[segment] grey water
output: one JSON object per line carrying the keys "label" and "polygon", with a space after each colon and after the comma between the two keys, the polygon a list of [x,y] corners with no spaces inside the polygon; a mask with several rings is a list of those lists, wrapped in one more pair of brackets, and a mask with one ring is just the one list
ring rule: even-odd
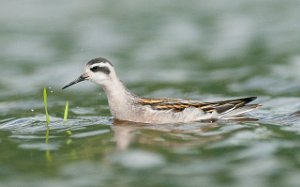
{"label": "grey water", "polygon": [[[170,186],[226,186],[235,187],[262,186],[300,186],[300,179],[300,33],[300,2],[296,0],[242,0],[238,1],[228,0],[221,1],[215,0],[161,1],[153,2],[142,0],[120,1],[98,0],[84,1],[41,1],[31,0],[24,2],[0,0],[0,186],[10,187],[17,186]],[[160,125],[152,124],[116,123],[111,117],[105,95],[99,87],[90,83],[81,83],[65,91],[60,88],[75,78],[81,73],[86,62],[95,57],[101,56],[111,60],[124,83],[136,94],[147,97],[164,97],[194,99],[211,101],[249,96],[258,96],[257,103],[263,104],[261,108],[248,114],[249,117],[257,118],[257,121],[222,121],[214,123],[204,123],[170,124]],[[48,90],[48,105],[51,122],[47,131],[42,91],[45,86]],[[67,122],[63,122],[64,108],[66,101],[70,104],[69,118]]]}

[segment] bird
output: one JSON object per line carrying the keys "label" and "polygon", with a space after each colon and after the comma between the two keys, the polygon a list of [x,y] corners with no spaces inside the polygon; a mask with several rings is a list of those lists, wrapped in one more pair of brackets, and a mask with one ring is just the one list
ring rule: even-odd
{"label": "bird", "polygon": [[240,118],[243,114],[251,111],[262,105],[258,104],[248,104],[258,97],[247,97],[236,99],[225,100],[210,102],[205,102],[197,100],[176,99],[168,98],[148,98],[137,96],[128,89],[118,77],[113,64],[105,58],[100,57],[90,60],[86,65],[84,71],[78,78],[61,88],[65,89],[73,85],[83,81],[90,81],[102,87],[107,97],[108,103],[112,117],[117,120],[141,123],[163,124],[168,123],[182,123],[208,121],[214,121],[223,119],[227,120]]}

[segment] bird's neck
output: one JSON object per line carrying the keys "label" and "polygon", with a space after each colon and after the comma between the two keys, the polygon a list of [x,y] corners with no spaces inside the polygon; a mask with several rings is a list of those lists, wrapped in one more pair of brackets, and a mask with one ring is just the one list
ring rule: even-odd
{"label": "bird's neck", "polygon": [[108,84],[105,84],[102,86],[107,96],[108,101],[110,109],[111,112],[113,116],[120,119],[121,117],[122,119],[122,113],[124,113],[124,111],[129,110],[130,103],[133,100],[134,96],[124,85],[119,79],[113,79],[115,80],[110,80]]}

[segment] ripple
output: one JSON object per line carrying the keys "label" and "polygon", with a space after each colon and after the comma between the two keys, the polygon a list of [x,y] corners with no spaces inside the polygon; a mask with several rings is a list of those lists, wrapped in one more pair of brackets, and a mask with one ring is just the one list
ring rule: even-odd
{"label": "ripple", "polygon": [[157,167],[162,166],[165,164],[165,160],[162,156],[158,154],[145,151],[137,150],[135,151],[129,151],[121,153],[117,153],[113,155],[112,156],[112,157],[108,159],[110,160],[114,163],[118,164],[126,168],[131,169],[146,169],[153,168]]}
{"label": "ripple", "polygon": [[60,147],[59,146],[58,144],[54,144],[52,143],[50,144],[46,143],[48,144],[44,143],[23,143],[19,145],[20,148],[25,149],[29,149],[44,150],[56,150]]}
{"label": "ripple", "polygon": [[[5,130],[12,131],[25,134],[28,133],[40,132],[43,131],[43,132],[47,130],[45,118],[46,117],[41,115],[41,116],[32,117],[20,118],[14,119],[14,118],[3,120],[0,124],[0,129]],[[94,117],[84,116],[86,117],[81,117],[81,119],[70,119],[66,122],[62,121],[64,120],[60,118],[51,117],[51,121],[49,125],[50,130],[60,132],[66,130],[66,129],[71,130],[81,129],[90,126],[97,124],[106,124],[111,125],[110,118],[104,117],[98,117],[92,116]]]}
{"label": "ripple", "polygon": [[108,129],[104,129],[106,130],[98,130],[89,132],[77,133],[70,136],[72,138],[83,138],[88,137],[95,136],[108,133],[111,131]]}

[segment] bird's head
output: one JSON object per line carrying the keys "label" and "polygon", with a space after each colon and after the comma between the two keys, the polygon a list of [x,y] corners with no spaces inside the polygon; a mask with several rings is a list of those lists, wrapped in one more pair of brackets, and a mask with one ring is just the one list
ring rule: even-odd
{"label": "bird's head", "polygon": [[62,89],[64,89],[80,82],[87,80],[89,80],[93,82],[102,86],[107,84],[115,78],[116,78],[116,74],[114,68],[112,64],[109,60],[99,57],[101,58],[96,58],[89,61],[86,65],[84,73],[81,75],[76,79],[63,87]]}

